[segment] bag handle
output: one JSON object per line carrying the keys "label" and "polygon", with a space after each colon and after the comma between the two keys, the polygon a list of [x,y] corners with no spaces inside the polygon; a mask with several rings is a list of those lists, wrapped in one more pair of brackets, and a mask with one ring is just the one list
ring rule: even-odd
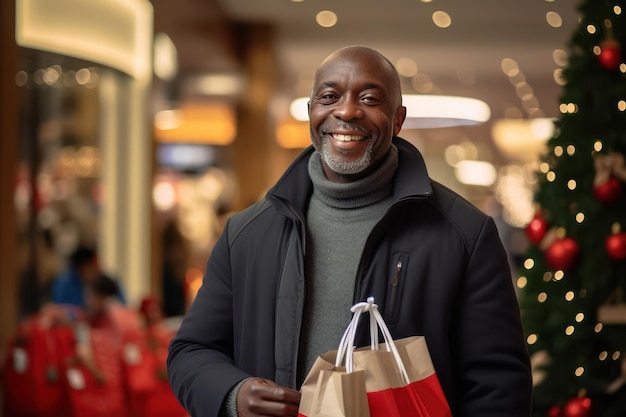
{"label": "bag handle", "polygon": [[352,373],[354,369],[353,360],[353,355],[355,348],[355,344],[356,332],[361,314],[368,312],[370,316],[370,350],[379,350],[379,346],[378,333],[380,329],[384,339],[387,351],[391,351],[406,385],[410,383],[408,374],[388,328],[374,301],[374,297],[368,297],[366,302],[361,302],[354,305],[350,310],[354,313],[352,319],[343,335],[338,348],[335,364],[335,366],[341,366],[345,356],[345,366],[348,373]]}

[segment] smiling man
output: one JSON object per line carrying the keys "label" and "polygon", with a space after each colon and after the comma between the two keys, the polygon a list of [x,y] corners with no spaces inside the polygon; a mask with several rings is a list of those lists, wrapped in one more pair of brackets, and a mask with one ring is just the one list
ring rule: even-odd
{"label": "smiling man", "polygon": [[[416,148],[398,136],[407,113],[401,102],[400,80],[394,66],[378,52],[362,46],[350,46],[334,52],[322,63],[315,76],[309,107],[312,145],[297,158],[262,200],[230,218],[208,261],[204,282],[169,349],[168,368],[172,388],[192,416],[297,416],[300,395],[298,390],[317,356],[336,348],[350,319],[350,306],[373,296],[394,338],[424,335],[439,379],[454,417],[528,417],[530,408],[531,384],[530,368],[507,258],[493,220],[447,188],[429,178],[423,158]],[[367,344],[370,336],[361,333],[358,343]]]}

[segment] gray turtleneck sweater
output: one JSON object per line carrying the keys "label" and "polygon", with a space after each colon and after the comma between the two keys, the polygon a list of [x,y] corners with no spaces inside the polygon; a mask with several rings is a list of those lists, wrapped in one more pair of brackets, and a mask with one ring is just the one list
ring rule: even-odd
{"label": "gray turtleneck sweater", "polygon": [[305,265],[306,283],[306,298],[301,343],[298,383],[300,384],[318,356],[328,351],[336,349],[352,315],[350,309],[353,304],[356,275],[366,240],[375,224],[380,220],[390,203],[394,176],[397,166],[397,150],[393,144],[382,165],[365,178],[350,183],[337,183],[329,181],[324,174],[320,155],[315,151],[309,161],[309,174],[313,184],[313,191],[306,217],[308,234]]}

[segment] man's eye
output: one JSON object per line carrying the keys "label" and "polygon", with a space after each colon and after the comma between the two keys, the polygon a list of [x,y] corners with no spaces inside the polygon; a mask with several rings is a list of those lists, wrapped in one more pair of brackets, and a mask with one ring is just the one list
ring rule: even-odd
{"label": "man's eye", "polygon": [[375,104],[379,103],[379,101],[376,97],[370,96],[366,96],[361,98],[362,101],[368,104]]}
{"label": "man's eye", "polygon": [[320,100],[332,100],[336,98],[336,96],[334,94],[328,93],[320,96]]}

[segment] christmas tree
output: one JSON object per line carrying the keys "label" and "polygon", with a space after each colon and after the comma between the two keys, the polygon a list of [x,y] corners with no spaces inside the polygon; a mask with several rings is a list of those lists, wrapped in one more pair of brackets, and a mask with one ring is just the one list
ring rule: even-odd
{"label": "christmas tree", "polygon": [[622,60],[622,45],[626,45],[625,0],[585,0],[579,6],[580,22],[568,45],[568,62],[562,73],[564,87],[560,102],[561,117],[555,122],[555,130],[537,170],[538,186],[535,193],[536,216],[525,228],[530,244],[518,282],[523,319],[534,376],[534,416],[567,417],[626,417],[626,191],[626,75],[626,65]]}

